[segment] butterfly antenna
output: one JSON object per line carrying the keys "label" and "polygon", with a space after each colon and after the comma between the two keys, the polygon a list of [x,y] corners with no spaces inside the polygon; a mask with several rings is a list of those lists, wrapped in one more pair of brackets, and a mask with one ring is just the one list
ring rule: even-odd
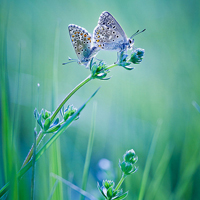
{"label": "butterfly antenna", "polygon": [[68,59],[69,61],[70,62],[62,63],[64,65],[74,62],[77,62],[77,59],[73,59],[69,57]]}
{"label": "butterfly antenna", "polygon": [[74,62],[77,62],[74,60],[64,63],[61,64],[64,65]]}
{"label": "butterfly antenna", "polygon": [[95,57],[95,59],[99,61],[104,61],[101,59],[99,59]]}
{"label": "butterfly antenna", "polygon": [[131,39],[135,36],[145,31],[147,29],[143,29],[143,30],[139,32],[139,30],[134,33],[130,38]]}

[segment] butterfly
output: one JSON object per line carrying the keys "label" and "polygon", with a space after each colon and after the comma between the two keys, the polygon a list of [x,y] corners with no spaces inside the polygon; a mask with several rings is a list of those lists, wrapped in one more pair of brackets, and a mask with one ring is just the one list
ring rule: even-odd
{"label": "butterfly", "polygon": [[[81,27],[74,24],[69,24],[68,28],[70,37],[72,44],[73,47],[77,56],[78,57],[78,63],[87,66],[92,57],[94,57],[101,48],[94,46],[93,47],[93,42],[92,37],[89,32],[85,29]],[[69,60],[76,61],[77,61],[76,59],[73,59],[69,58]],[[66,64],[65,62],[64,64]]]}
{"label": "butterfly", "polygon": [[147,29],[145,29],[140,32],[139,31],[139,30],[135,33],[129,38],[128,39],[125,33],[119,24],[116,20],[109,12],[105,11],[100,15],[99,19],[98,24],[95,28],[93,32],[94,41],[93,42],[95,47],[100,48],[103,50],[112,50],[121,51],[119,52],[129,49],[127,48],[132,48],[134,41],[133,37],[140,33],[145,31]]}

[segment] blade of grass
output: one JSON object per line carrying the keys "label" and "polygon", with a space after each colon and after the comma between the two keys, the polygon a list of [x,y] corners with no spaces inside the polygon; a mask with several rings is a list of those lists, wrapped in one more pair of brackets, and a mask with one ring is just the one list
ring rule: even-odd
{"label": "blade of grass", "polygon": [[[56,133],[46,142],[36,154],[36,156],[35,160],[37,161],[50,146],[71,124],[81,112],[90,100],[93,98],[100,88],[98,88],[93,94],[78,110],[68,119],[64,125],[60,127]],[[17,174],[18,179],[19,179],[31,168],[32,164],[32,160],[24,166]],[[0,191],[0,197],[1,197],[7,192],[9,187],[9,183],[5,184]]]}
{"label": "blade of grass", "polygon": [[34,145],[33,156],[32,161],[33,159],[32,166],[32,173],[31,188],[31,199],[34,200],[35,198],[35,163],[36,149],[36,136],[37,134],[36,129],[35,127],[34,134]]}
{"label": "blade of grass", "polygon": [[[64,99],[54,112],[51,117],[51,122],[52,122],[60,110],[73,94],[80,89],[80,88],[91,80],[93,79],[91,75],[90,73],[90,75],[74,88]],[[26,158],[25,159],[23,164],[21,168],[22,168],[28,163],[32,156],[33,152],[33,144]],[[36,140],[37,140],[37,144],[38,146],[43,138],[44,138],[45,134],[41,131],[40,131]]]}
{"label": "blade of grass", "polygon": [[195,108],[196,108],[199,113],[200,113],[200,106],[196,103],[198,102],[194,101],[192,103]]}
{"label": "blade of grass", "polygon": [[[74,175],[73,172],[69,172],[68,177],[69,182],[72,182],[73,180]],[[68,197],[68,199],[71,200],[71,189],[69,186],[67,191]]]}
{"label": "blade of grass", "polygon": [[169,166],[171,155],[172,157],[173,148],[170,148],[170,145],[168,144],[165,149],[160,161],[156,170],[155,173],[156,176],[155,177],[151,182],[149,185],[149,188],[147,194],[148,194],[147,199],[156,199],[155,197],[156,193],[159,189],[159,187],[166,171],[168,166]]}
{"label": "blade of grass", "polygon": [[[58,96],[58,72],[57,74],[58,64],[59,46],[59,39],[60,33],[59,22],[57,22],[57,25],[55,33],[54,48],[54,57],[53,72],[52,91],[52,110],[56,109],[57,101],[56,97]],[[60,138],[57,139],[57,140],[52,146],[49,152],[49,171],[59,175],[62,176],[61,156],[60,149]],[[63,198],[63,193],[62,184],[58,184],[58,185],[55,189],[54,193],[52,195],[52,199],[57,199],[62,200]],[[54,180],[52,180],[51,177],[49,182],[50,184],[50,188],[52,188],[54,184]]]}
{"label": "blade of grass", "polygon": [[200,161],[199,154],[200,148],[199,148],[194,151],[196,152],[192,152],[190,161],[189,159],[187,163],[187,164],[184,169],[183,173],[182,173],[178,183],[176,189],[174,193],[174,199],[184,199],[184,194],[189,186],[189,185],[192,181],[192,179],[195,173],[199,167],[200,165]]}
{"label": "blade of grass", "polygon": [[[87,148],[87,152],[85,162],[83,174],[82,185],[82,190],[86,190],[88,175],[90,162],[93,146],[94,137],[95,131],[96,113],[97,108],[97,104],[95,101],[93,104],[93,111],[92,116],[91,129],[89,137],[89,140]],[[82,194],[80,199],[83,200],[84,198],[84,197]]]}
{"label": "blade of grass", "polygon": [[145,190],[146,188],[147,180],[149,173],[150,168],[152,161],[154,153],[156,147],[157,141],[160,131],[161,126],[162,124],[162,120],[158,120],[157,125],[157,127],[152,140],[148,155],[145,166],[143,175],[140,189],[139,196],[138,200],[140,200],[144,199]]}
{"label": "blade of grass", "polygon": [[7,55],[7,34],[9,18],[10,6],[10,5],[12,5],[7,2],[2,2],[1,8],[4,18],[3,22],[1,22],[0,47],[0,53],[1,51],[0,58],[0,84],[1,88],[0,90],[0,94],[1,110],[0,108],[1,122],[0,130],[2,137],[2,144],[3,158],[4,176],[5,182],[10,181],[10,186],[11,190],[9,196],[10,199],[17,199],[18,197],[18,185],[16,171],[16,162],[15,160],[17,156],[17,154],[14,147],[14,143],[12,129],[12,123],[10,115],[9,92],[8,74]]}
{"label": "blade of grass", "polygon": [[57,180],[56,180],[53,186],[49,196],[48,199],[49,200],[51,199],[54,193],[59,181]]}
{"label": "blade of grass", "polygon": [[[35,199],[35,166],[36,166],[35,162],[36,152],[37,144],[36,140],[37,136],[37,121],[35,120],[34,136],[33,147],[33,156],[32,160],[33,160],[32,170],[32,174],[31,187],[31,198],[32,200]],[[37,108],[39,105],[39,90],[40,86],[38,83],[37,87],[38,85],[38,92],[37,97],[38,95],[37,102]]]}
{"label": "blade of grass", "polygon": [[60,181],[61,181],[65,184],[72,188],[74,190],[78,192],[91,200],[97,200],[97,199],[87,192],[78,187],[70,182],[55,174],[51,173],[51,176],[55,178]]}

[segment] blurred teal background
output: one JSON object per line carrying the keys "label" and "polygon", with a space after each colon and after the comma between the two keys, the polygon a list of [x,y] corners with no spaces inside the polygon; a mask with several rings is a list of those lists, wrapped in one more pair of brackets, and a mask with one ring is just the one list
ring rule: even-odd
{"label": "blurred teal background", "polygon": [[[139,199],[139,195],[143,192],[141,199],[178,199],[200,199],[199,185],[200,175],[200,115],[192,104],[193,100],[200,104],[200,59],[199,55],[200,51],[199,39],[200,31],[200,2],[196,0],[190,1],[127,0],[121,1],[113,0],[29,1],[20,0],[16,1],[0,0],[0,37],[1,109],[0,188],[8,181],[7,175],[14,165],[15,172],[19,170],[33,142],[33,131],[35,124],[33,112],[39,98],[38,110],[45,109],[53,111],[68,93],[79,83],[89,75],[89,70],[76,63],[63,66],[62,63],[67,61],[68,57],[76,58],[68,33],[68,24],[76,24],[83,27],[91,33],[97,24],[100,14],[104,11],[109,11],[117,20],[129,38],[135,31],[147,28],[145,32],[135,37],[135,47],[145,48],[145,57],[140,65],[136,65],[134,70],[128,71],[121,67],[112,68],[110,75],[113,77],[108,81],[95,80],[90,82],[76,93],[68,102],[76,107],[81,106],[92,93],[101,85],[101,88],[97,94],[82,112],[79,120],[73,123],[70,127],[58,140],[40,159],[36,165],[36,199],[48,199],[55,180],[49,173],[53,172],[81,187],[83,170],[91,124],[93,103],[97,102],[97,111],[94,143],[87,186],[87,191],[96,197],[100,197],[96,187],[97,180],[101,182],[103,178],[118,181],[120,177],[118,163],[125,151],[133,148],[140,159],[137,164],[139,168],[138,172],[128,177],[123,185],[124,192],[129,190],[128,200]],[[30,199],[31,177],[31,170],[19,181],[17,190],[19,199]],[[52,199],[79,199],[78,193],[72,191],[70,198],[68,186],[59,183]],[[103,60],[109,65],[116,61],[117,52],[101,51],[97,57]],[[111,161],[111,167],[105,176],[98,164],[103,157]],[[154,149],[150,149],[154,137]],[[38,82],[40,85],[39,96],[37,86]],[[149,165],[145,163],[149,159]]]}

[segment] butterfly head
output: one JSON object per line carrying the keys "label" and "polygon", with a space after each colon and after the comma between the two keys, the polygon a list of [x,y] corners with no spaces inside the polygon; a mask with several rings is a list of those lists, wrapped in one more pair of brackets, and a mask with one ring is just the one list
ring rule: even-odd
{"label": "butterfly head", "polygon": [[134,39],[129,38],[128,41],[128,48],[131,49],[134,44]]}

